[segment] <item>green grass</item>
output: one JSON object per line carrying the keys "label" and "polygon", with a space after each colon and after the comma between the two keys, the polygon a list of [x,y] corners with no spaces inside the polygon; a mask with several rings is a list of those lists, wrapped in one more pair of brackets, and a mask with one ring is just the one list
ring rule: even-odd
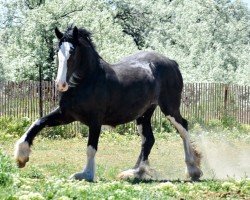
{"label": "green grass", "polygon": [[[174,133],[156,134],[156,142],[150,155],[150,159],[151,167],[156,170],[154,180],[146,181],[133,180],[125,181],[118,180],[116,177],[118,173],[133,166],[139,153],[141,143],[140,138],[136,135],[120,135],[112,132],[102,134],[96,159],[97,167],[97,182],[91,183],[84,181],[71,181],[67,179],[71,174],[81,170],[86,162],[86,150],[87,138],[62,139],[52,140],[39,137],[35,140],[30,160],[24,169],[16,169],[14,162],[11,158],[15,139],[1,140],[1,155],[0,174],[8,175],[4,185],[0,183],[0,199],[122,199],[120,200],[129,199],[250,199],[250,181],[248,177],[249,171],[244,174],[243,170],[249,170],[243,166],[237,171],[232,171],[238,167],[239,162],[232,159],[231,151],[245,152],[249,155],[250,149],[248,137],[240,137],[240,133],[236,136],[228,137],[228,130],[220,133],[213,131],[204,131],[200,126],[195,126],[192,132],[192,139],[196,138],[196,142],[203,153],[204,157],[202,164],[204,175],[200,182],[191,182],[186,179],[184,173],[185,165],[183,147],[182,142],[178,135]],[[218,178],[220,172],[217,167],[226,162],[223,152],[225,148],[230,153],[228,165],[232,164],[228,175]],[[218,165],[211,165],[210,160],[209,150],[214,147],[210,144],[216,145],[216,149],[223,155],[223,159],[217,160],[221,155],[218,155],[213,158]],[[242,170],[242,174],[234,174]],[[209,143],[209,147],[205,146]]]}

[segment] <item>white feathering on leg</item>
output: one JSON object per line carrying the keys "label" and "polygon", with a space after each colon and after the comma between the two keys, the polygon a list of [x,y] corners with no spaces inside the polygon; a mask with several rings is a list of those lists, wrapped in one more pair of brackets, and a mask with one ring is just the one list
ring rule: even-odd
{"label": "white feathering on leg", "polygon": [[190,176],[192,180],[195,180],[200,178],[201,175],[202,177],[202,172],[200,169],[200,164],[201,156],[199,152],[191,145],[191,143],[188,131],[179,123],[175,120],[175,118],[171,116],[166,116],[175,127],[178,131],[180,135],[183,140],[185,155],[185,160],[187,167],[187,174],[189,178]]}
{"label": "white feathering on leg", "polygon": [[94,181],[95,177],[95,157],[96,151],[93,147],[89,145],[87,148],[87,162],[86,166],[83,171],[83,172],[76,173],[71,176],[70,179],[82,180],[84,179],[88,181]]}
{"label": "white feathering on leg", "polygon": [[154,170],[153,170],[149,167],[149,163],[147,159],[146,161],[141,162],[139,167],[135,169],[129,169],[120,173],[117,177],[119,179],[125,179],[123,180],[137,178],[141,180],[148,180],[152,178]]}
{"label": "white feathering on leg", "polygon": [[23,141],[22,138],[19,140],[18,140],[15,146],[14,157],[17,162],[18,162],[21,167],[24,167],[25,163],[28,161],[30,153],[31,152],[30,147],[27,141]]}

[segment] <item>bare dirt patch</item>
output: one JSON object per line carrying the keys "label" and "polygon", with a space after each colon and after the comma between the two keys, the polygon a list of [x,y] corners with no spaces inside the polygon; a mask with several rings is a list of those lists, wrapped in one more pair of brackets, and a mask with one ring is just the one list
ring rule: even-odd
{"label": "bare dirt patch", "polygon": [[205,167],[212,173],[207,174],[208,178],[224,179],[230,177],[238,179],[246,177],[250,177],[250,144],[246,142],[235,139],[236,140],[231,140],[224,137],[219,138],[221,139],[214,139],[204,135],[200,136],[200,147],[202,151],[203,155],[203,160]]}

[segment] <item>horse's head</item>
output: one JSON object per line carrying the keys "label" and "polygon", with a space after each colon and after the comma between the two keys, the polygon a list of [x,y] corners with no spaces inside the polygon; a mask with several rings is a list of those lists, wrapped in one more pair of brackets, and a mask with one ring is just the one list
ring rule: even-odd
{"label": "horse's head", "polygon": [[59,63],[57,75],[55,82],[56,82],[56,86],[59,91],[64,92],[68,90],[68,86],[67,79],[72,73],[73,69],[73,65],[72,63],[74,59],[74,55],[77,48],[78,42],[78,29],[79,28],[75,27],[73,28],[69,28],[64,34],[59,31],[58,28],[55,28],[55,33],[57,37],[59,40],[58,53],[58,57]]}
{"label": "horse's head", "polygon": [[96,53],[95,47],[91,39],[91,33],[85,29],[70,26],[63,35],[58,29],[59,28],[55,28],[55,33],[58,39],[59,39],[58,52],[59,65],[56,80],[56,86],[59,91],[64,92],[68,90],[68,81],[76,83],[84,77],[91,73],[95,70],[99,63],[99,59],[101,58],[97,52]]}

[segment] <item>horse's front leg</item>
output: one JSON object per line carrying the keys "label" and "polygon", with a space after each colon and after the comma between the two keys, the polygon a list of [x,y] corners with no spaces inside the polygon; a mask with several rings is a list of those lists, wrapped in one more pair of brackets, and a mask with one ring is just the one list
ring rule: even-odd
{"label": "horse's front leg", "polygon": [[19,167],[21,168],[25,166],[26,162],[28,162],[30,153],[31,152],[30,147],[31,146],[36,135],[45,127],[49,127],[66,124],[72,122],[73,120],[72,118],[67,116],[67,117],[63,114],[60,108],[58,108],[49,114],[35,121],[29,128],[25,133],[16,143],[15,147],[14,156],[16,160]]}
{"label": "horse's front leg", "polygon": [[93,126],[89,126],[89,134],[87,146],[87,163],[82,172],[76,173],[71,176],[71,179],[81,180],[94,181],[95,177],[95,168],[96,170],[95,163],[95,155],[98,147],[98,143],[101,129],[101,125],[91,125]]}

